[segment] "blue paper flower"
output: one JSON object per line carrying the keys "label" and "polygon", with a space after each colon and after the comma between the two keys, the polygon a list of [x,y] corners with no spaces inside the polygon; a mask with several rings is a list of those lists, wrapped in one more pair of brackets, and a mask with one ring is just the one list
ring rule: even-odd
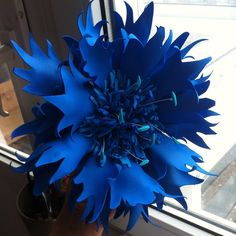
{"label": "blue paper flower", "polygon": [[118,13],[114,13],[114,38],[112,42],[105,41],[100,32],[103,21],[94,26],[92,22],[91,9],[89,4],[85,25],[80,15],[78,23],[82,38],[77,40],[66,35],[65,39],[70,50],[67,63],[60,62],[49,42],[48,56],[42,52],[31,36],[30,41],[32,52],[31,57],[13,41],[13,44],[20,56],[32,69],[14,69],[16,74],[29,82],[25,89],[29,93],[42,96],[46,102],[32,109],[36,119],[22,126],[13,131],[13,136],[33,133],[36,137],[36,149],[17,171],[22,172],[33,171],[35,176],[34,194],[41,194],[48,186],[73,173],[73,180],[69,204],[73,207],[74,203],[86,201],[86,205],[82,218],[87,221],[103,224],[106,230],[110,212],[116,208],[116,217],[131,212],[127,229],[132,229],[140,214],[149,222],[148,205],[155,203],[161,209],[165,197],[171,197],[175,199],[187,209],[186,203],[181,191],[180,186],[197,184],[203,182],[189,173],[194,170],[208,175],[198,164],[204,161],[199,155],[178,140],[188,140],[207,149],[206,143],[197,133],[215,134],[206,118],[218,114],[210,110],[215,104],[213,100],[202,97],[209,85],[209,76],[203,76],[202,71],[212,58],[195,60],[188,55],[190,49],[203,40],[198,40],[183,48],[189,33],[185,32],[173,41],[171,31],[166,38],[164,27],[157,27],[155,35],[150,38],[153,15],[153,3],[149,4],[135,23],[131,7],[126,3],[127,17],[125,24]]}

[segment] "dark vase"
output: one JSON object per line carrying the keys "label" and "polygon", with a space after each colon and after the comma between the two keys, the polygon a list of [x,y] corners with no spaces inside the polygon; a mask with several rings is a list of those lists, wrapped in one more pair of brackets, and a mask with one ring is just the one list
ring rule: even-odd
{"label": "dark vase", "polygon": [[32,195],[32,185],[30,184],[26,184],[19,193],[17,197],[16,204],[17,210],[24,224],[28,231],[31,236],[48,236],[50,233],[51,229],[53,225],[56,221],[57,214],[51,215],[53,214],[49,214],[48,207],[45,203],[46,203],[44,198],[43,197],[43,196],[36,197]]}

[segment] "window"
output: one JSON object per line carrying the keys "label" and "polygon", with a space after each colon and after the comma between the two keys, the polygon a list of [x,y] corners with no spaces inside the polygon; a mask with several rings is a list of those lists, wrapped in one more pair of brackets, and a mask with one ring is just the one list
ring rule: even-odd
{"label": "window", "polygon": [[22,150],[26,152],[31,152],[31,147],[30,142],[28,137],[21,137],[14,139],[11,138],[11,134],[14,129],[24,123],[23,116],[21,111],[17,94],[15,88],[19,86],[14,75],[13,76],[12,70],[14,66],[18,65],[18,60],[16,59],[14,50],[11,47],[9,40],[10,38],[14,39],[13,32],[5,30],[0,32],[0,39],[2,40],[0,43],[0,144],[4,145],[5,144],[9,145]]}
{"label": "window", "polygon": [[[185,195],[188,197],[189,209],[188,213],[206,220],[213,221],[221,227],[231,228],[236,233],[236,131],[236,127],[235,122],[236,118],[234,93],[235,95],[236,82],[235,78],[236,72],[236,1],[218,0],[202,0],[196,1],[176,0],[154,1],[155,5],[154,16],[154,24],[165,27],[167,31],[172,29],[175,37],[186,31],[190,32],[190,36],[188,40],[187,44],[198,39],[205,38],[210,39],[200,44],[190,52],[197,59],[203,58],[208,56],[212,56],[212,61],[204,71],[205,74],[213,72],[211,76],[211,85],[209,91],[204,96],[213,98],[216,102],[215,111],[222,115],[210,120],[216,123],[220,122],[214,129],[218,134],[214,136],[204,136],[204,139],[211,149],[209,150],[199,148],[190,143],[190,146],[204,157],[205,162],[202,166],[211,172],[218,174],[216,177],[207,177],[206,181],[200,186],[184,188]],[[134,16],[138,16],[149,1],[141,0],[131,1],[127,1],[135,10]],[[125,8],[120,1],[115,2],[116,10],[125,17]]]}

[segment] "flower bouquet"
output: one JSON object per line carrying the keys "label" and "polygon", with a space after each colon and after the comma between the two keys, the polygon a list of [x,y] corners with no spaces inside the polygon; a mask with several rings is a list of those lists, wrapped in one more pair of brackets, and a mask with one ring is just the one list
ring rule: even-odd
{"label": "flower bouquet", "polygon": [[164,27],[157,27],[154,35],[150,36],[152,25],[154,4],[150,3],[134,23],[132,8],[125,2],[127,14],[125,23],[117,12],[113,12],[114,26],[113,41],[105,40],[106,36],[101,33],[101,28],[108,22],[101,21],[94,25],[92,20],[91,5],[88,6],[85,24],[82,13],[78,19],[78,26],[82,37],[78,40],[68,36],[63,36],[69,49],[68,61],[61,61],[56,54],[51,43],[47,40],[48,50],[45,54],[39,47],[31,35],[30,39],[31,55],[25,52],[16,42],[12,43],[19,55],[31,69],[14,68],[14,73],[28,82],[23,91],[43,98],[44,102],[33,107],[34,120],[19,127],[13,133],[13,137],[28,134],[35,135],[35,149],[28,159],[20,159],[25,163],[15,170],[19,172],[32,172],[34,176],[33,195],[40,195],[51,186],[60,186],[61,181],[70,176],[67,206],[72,209],[79,203],[84,204],[81,220],[90,223],[96,222],[98,226],[102,225],[107,230],[110,213],[114,211],[114,219],[129,213],[127,231],[133,227],[140,215],[149,223],[148,206],[153,203],[161,211],[165,197],[176,199],[186,210],[187,205],[180,188],[185,185],[200,184],[203,180],[195,177],[191,172],[195,171],[205,174],[210,174],[200,167],[199,163],[203,162],[203,158],[186,145],[187,140],[203,148],[208,147],[198,133],[215,134],[211,127],[215,125],[205,119],[218,114],[210,110],[216,103],[212,100],[201,96],[209,87],[209,77],[202,74],[204,67],[211,61],[211,57],[198,60],[189,55],[190,49],[204,40],[203,38],[183,47],[190,33],[185,32],[173,40],[172,30],[166,35]]}

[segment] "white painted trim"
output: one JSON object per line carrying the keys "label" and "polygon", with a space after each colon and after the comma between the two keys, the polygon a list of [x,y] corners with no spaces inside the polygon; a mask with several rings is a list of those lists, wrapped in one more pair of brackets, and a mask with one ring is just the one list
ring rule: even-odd
{"label": "white painted trim", "polygon": [[29,155],[26,154],[22,152],[4,144],[0,143],[0,162],[2,162],[8,165],[10,165],[14,167],[16,167],[20,165],[20,163],[24,163],[17,159],[16,154],[24,158],[28,158]]}
{"label": "white painted trim", "polygon": [[[165,211],[174,215],[184,220],[178,219],[167,214],[163,213],[149,207],[149,213],[153,223],[157,225],[155,226],[151,224],[147,224],[141,217],[135,226],[129,233],[135,236],[141,236],[145,235],[150,236],[171,236],[175,235],[184,236],[191,236],[189,235],[199,236],[222,235],[233,236],[236,234],[220,227],[214,225],[205,221],[189,215],[188,213],[184,213],[173,208],[169,207],[164,207]],[[120,229],[125,230],[128,221],[128,217],[121,218],[112,221],[112,225]],[[198,225],[212,232],[212,233],[208,232],[203,229],[199,228]],[[194,223],[196,226],[189,224],[188,221]]]}
{"label": "white painted trim", "polygon": [[95,24],[100,21],[102,20],[101,12],[100,3],[99,5],[99,0],[96,0],[92,2],[91,6],[93,19],[93,23]]}

